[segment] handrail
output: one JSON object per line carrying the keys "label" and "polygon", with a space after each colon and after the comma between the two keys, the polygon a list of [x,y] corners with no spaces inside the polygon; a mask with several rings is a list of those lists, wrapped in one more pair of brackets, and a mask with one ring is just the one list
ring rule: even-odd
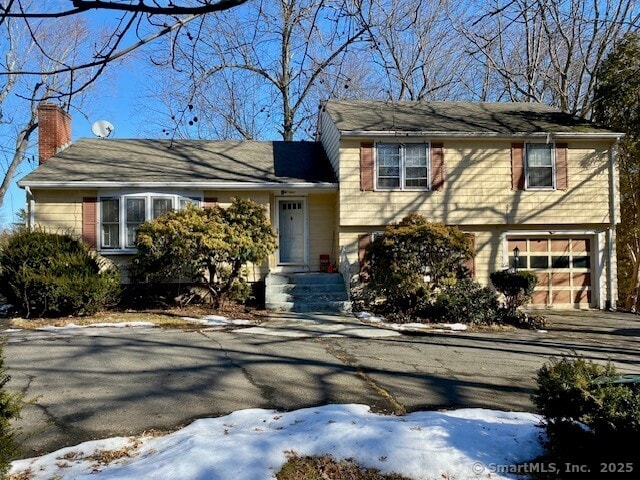
{"label": "handrail", "polygon": [[345,288],[347,293],[347,298],[349,302],[350,300],[351,294],[350,290],[351,284],[350,266],[345,247],[341,245],[340,250],[340,265],[339,270],[343,278],[345,284]]}

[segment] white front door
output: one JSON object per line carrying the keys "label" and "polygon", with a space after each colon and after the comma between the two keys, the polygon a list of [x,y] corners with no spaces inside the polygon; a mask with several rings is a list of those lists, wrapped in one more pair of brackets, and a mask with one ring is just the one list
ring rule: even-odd
{"label": "white front door", "polygon": [[282,264],[304,264],[306,260],[305,249],[305,201],[302,199],[280,199],[278,203],[279,255],[279,262]]}

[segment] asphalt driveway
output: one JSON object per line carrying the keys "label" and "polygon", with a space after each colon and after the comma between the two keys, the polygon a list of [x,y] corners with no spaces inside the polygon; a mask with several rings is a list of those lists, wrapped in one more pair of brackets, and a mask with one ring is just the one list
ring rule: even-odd
{"label": "asphalt driveway", "polygon": [[147,328],[126,329],[94,328],[75,331],[9,333],[4,355],[12,378],[9,387],[22,391],[35,402],[27,408],[19,425],[32,434],[25,457],[91,439],[140,433],[150,429],[173,429],[199,417],[222,415],[243,408],[293,409],[328,403],[363,403],[371,406],[375,411],[400,414],[406,411],[460,407],[479,407],[534,411],[530,399],[537,369],[551,356],[578,353],[597,361],[612,360],[623,373],[640,373],[640,316],[618,313],[574,311],[546,313],[551,323],[546,332],[520,331],[431,333],[423,336],[405,335],[362,325],[351,317],[304,315],[276,317],[257,328],[228,331],[188,331]]}

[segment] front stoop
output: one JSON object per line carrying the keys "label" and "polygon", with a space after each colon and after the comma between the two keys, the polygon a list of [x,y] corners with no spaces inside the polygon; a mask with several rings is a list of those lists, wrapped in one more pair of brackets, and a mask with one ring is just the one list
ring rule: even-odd
{"label": "front stoop", "polygon": [[338,273],[270,273],[266,279],[265,301],[267,310],[278,311],[305,312],[350,312],[351,307],[349,302],[342,275]]}

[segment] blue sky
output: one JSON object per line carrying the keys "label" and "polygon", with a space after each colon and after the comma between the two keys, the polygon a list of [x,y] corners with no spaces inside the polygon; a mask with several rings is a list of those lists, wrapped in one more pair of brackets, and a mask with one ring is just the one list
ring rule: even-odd
{"label": "blue sky", "polygon": [[[109,80],[95,89],[89,96],[82,113],[74,110],[70,112],[72,116],[71,127],[72,141],[87,137],[95,138],[91,130],[91,125],[98,120],[108,120],[116,127],[112,137],[121,138],[134,138],[139,136],[141,119],[136,116],[136,103],[141,93],[140,79],[134,68],[126,66],[120,70],[111,74]],[[25,207],[25,191],[18,187],[16,182],[34,168],[24,163],[10,188],[0,212],[0,228],[16,221],[15,214],[18,210]],[[83,113],[89,117],[86,119]]]}
{"label": "blue sky", "polygon": [[[87,137],[94,138],[90,128],[96,120],[107,120],[114,125],[115,129],[112,137],[119,138],[132,138],[139,137],[143,120],[139,112],[139,108],[144,89],[144,83],[148,77],[140,67],[147,64],[130,60],[111,69],[107,74],[89,93],[80,111],[72,109],[72,141]],[[24,162],[9,191],[0,210],[0,229],[16,221],[15,212],[25,207],[25,191],[17,186],[16,182],[32,170],[35,166]]]}

